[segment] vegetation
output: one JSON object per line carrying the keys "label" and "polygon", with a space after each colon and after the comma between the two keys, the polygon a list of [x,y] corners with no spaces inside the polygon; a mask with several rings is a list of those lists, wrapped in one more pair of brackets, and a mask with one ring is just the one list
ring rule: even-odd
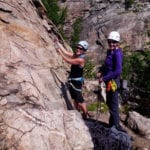
{"label": "vegetation", "polygon": [[80,34],[82,29],[82,18],[78,18],[78,20],[77,18],[73,25],[73,32],[71,38],[71,46],[74,51],[76,46],[76,45],[80,38]]}
{"label": "vegetation", "polygon": [[146,45],[150,45],[150,42],[147,42]]}
{"label": "vegetation", "polygon": [[64,25],[65,20],[67,16],[67,8],[62,8],[62,9],[58,6],[57,2],[58,4],[58,0],[42,0],[42,1],[45,6],[47,10],[47,14],[48,16],[53,22],[56,26],[60,25]]}
{"label": "vegetation", "polygon": [[[64,38],[66,38],[64,32],[63,27],[65,23],[67,16],[67,7],[63,8],[60,8],[58,4],[58,0],[42,0],[42,1],[44,5],[47,10],[47,15],[57,27],[58,27],[59,31]],[[80,34],[82,29],[82,18],[78,18],[78,20],[77,18],[73,25],[73,32],[71,38],[71,46],[74,51],[76,45],[80,38]]]}
{"label": "vegetation", "polygon": [[124,55],[123,63],[123,67],[122,78],[127,80],[131,80],[129,79],[132,77],[131,70],[132,72],[132,67],[131,63],[132,59],[131,58],[129,58],[133,56]]}
{"label": "vegetation", "polygon": [[[123,78],[128,80],[132,87],[136,87],[148,93],[150,93],[150,82],[149,78],[150,72],[150,52],[148,51],[142,51],[138,52],[134,52],[131,54],[125,54],[123,66],[123,75],[122,73]],[[58,5],[58,0],[42,0],[42,1],[45,6],[47,10],[47,14],[48,16],[58,28],[61,34],[64,35],[63,26],[65,22],[67,15],[67,8],[60,8]],[[73,32],[71,38],[71,46],[73,49],[74,50],[78,41],[80,40],[80,35],[82,28],[82,18],[77,18],[73,25]],[[93,70],[95,66],[91,60],[87,59],[85,66],[84,73],[85,78],[91,79],[95,78],[96,74],[97,73]],[[135,2],[135,0],[125,0],[125,4],[127,9],[131,7]],[[150,37],[150,30],[147,30],[146,34]],[[146,44],[149,45],[149,42]],[[128,49],[128,47],[125,48]]]}
{"label": "vegetation", "polygon": [[150,30],[147,30],[147,34],[149,38],[150,36]]}
{"label": "vegetation", "polygon": [[63,28],[65,21],[67,17],[67,7],[63,8],[60,8],[58,5],[58,0],[42,0],[42,1],[44,5],[47,10],[47,14],[48,18],[52,20],[53,23],[57,26],[60,33],[63,37],[64,39],[67,37],[65,37]]}
{"label": "vegetation", "polygon": [[135,0],[125,0],[125,8],[128,9],[135,3]]}
{"label": "vegetation", "polygon": [[124,57],[123,70],[123,74],[122,72],[123,79],[127,79],[130,83],[132,87],[136,88],[140,91],[144,91],[145,93],[145,96],[150,97],[146,93],[150,93],[150,82],[149,78],[150,74],[150,51],[141,51],[137,52],[134,52],[130,55],[125,55]]}
{"label": "vegetation", "polygon": [[126,105],[122,105],[119,111],[125,114],[128,114],[130,110],[129,105],[127,103]]}
{"label": "vegetation", "polygon": [[106,103],[101,103],[103,102],[99,103],[101,102],[95,102],[87,106],[88,111],[97,111],[95,110],[102,112],[103,113],[108,111],[108,107],[107,107]]}
{"label": "vegetation", "polygon": [[94,70],[95,65],[91,60],[87,58],[84,69],[84,77],[88,79],[92,79],[96,77],[96,73],[95,68]]}

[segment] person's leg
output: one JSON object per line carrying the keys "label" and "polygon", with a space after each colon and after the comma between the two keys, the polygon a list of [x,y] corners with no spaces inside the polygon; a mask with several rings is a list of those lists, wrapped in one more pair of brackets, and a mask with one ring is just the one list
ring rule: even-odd
{"label": "person's leg", "polygon": [[82,84],[78,84],[75,82],[72,83],[73,86],[71,86],[70,85],[69,90],[71,97],[74,101],[74,105],[75,109],[79,111],[82,110],[84,113],[86,110],[86,104],[82,104],[84,101],[82,94],[82,91],[80,91],[82,88]]}
{"label": "person's leg", "polygon": [[75,100],[73,101],[74,109],[77,109],[78,111],[79,107],[78,102],[76,102],[75,98],[76,100],[76,92],[72,87],[71,85],[69,88],[69,90],[72,100]]}
{"label": "person's leg", "polygon": [[107,92],[107,104],[109,108],[110,115],[109,122],[109,126],[112,127],[112,126],[116,127],[117,130],[124,132],[126,132],[126,130],[125,130],[120,126],[119,121],[119,110],[118,97],[118,93],[117,91],[115,92]]}
{"label": "person's leg", "polygon": [[89,113],[87,109],[86,103],[84,101],[83,103],[79,103],[79,105],[83,113],[82,114],[83,119],[91,118],[94,117],[90,114]]}
{"label": "person's leg", "polygon": [[73,84],[76,89],[72,88],[72,92],[71,92],[73,100],[74,98],[74,102],[75,108],[78,110],[80,110],[84,113],[82,114],[83,118],[85,118],[90,117],[89,112],[88,114],[86,103],[85,104],[84,99],[82,93],[82,89],[81,91],[82,87],[82,84],[77,83],[73,83]]}
{"label": "person's leg", "polygon": [[112,102],[111,107],[112,105],[111,111],[113,119],[113,124],[117,126],[119,123],[119,110],[118,97],[118,91],[114,92],[112,94]]}
{"label": "person's leg", "polygon": [[81,108],[77,102],[76,101],[75,99],[74,102],[74,106],[76,110],[80,111],[81,109]]}
{"label": "person's leg", "polygon": [[87,109],[86,102],[85,104],[84,99],[82,93],[83,92],[78,92],[77,95],[76,100],[75,100],[78,104],[78,106],[81,110],[83,113],[84,118],[87,117],[88,112]]}
{"label": "person's leg", "polygon": [[[91,117],[91,116],[88,112],[86,104],[83,97],[82,92],[76,91],[76,100],[75,100],[78,104],[78,106],[81,110],[82,111],[82,115],[83,119],[86,119],[87,117]],[[83,86],[78,86],[78,89],[81,89],[82,87]]]}
{"label": "person's leg", "polygon": [[84,114],[87,114],[88,113],[86,103],[84,102],[80,103],[78,103],[79,106]]}
{"label": "person's leg", "polygon": [[107,93],[106,97],[107,95],[107,104],[109,108],[110,116],[109,121],[109,125],[110,127],[115,125],[116,127],[119,123],[119,114],[118,99],[118,92],[117,91],[115,92],[110,92],[112,91],[108,92]]}

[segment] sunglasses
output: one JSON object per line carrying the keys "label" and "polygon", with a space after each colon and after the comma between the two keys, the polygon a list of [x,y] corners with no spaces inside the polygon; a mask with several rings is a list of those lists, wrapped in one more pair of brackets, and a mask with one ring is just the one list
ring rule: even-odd
{"label": "sunglasses", "polygon": [[77,46],[76,49],[83,50],[85,50],[81,47]]}
{"label": "sunglasses", "polygon": [[116,44],[114,43],[119,43],[117,41],[108,39],[108,43],[110,44],[111,43]]}

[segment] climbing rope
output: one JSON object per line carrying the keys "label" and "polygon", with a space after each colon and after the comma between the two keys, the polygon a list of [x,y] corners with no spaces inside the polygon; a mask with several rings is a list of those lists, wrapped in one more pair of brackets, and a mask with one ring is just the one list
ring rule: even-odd
{"label": "climbing rope", "polygon": [[96,120],[98,120],[98,118],[99,118],[102,111],[102,101],[105,102],[106,102],[106,87],[104,82],[103,82],[98,85],[97,96],[97,105],[96,116]]}

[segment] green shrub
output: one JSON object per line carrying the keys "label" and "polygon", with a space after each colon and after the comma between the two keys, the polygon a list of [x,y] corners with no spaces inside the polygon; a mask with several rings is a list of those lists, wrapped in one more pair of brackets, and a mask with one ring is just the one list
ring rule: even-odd
{"label": "green shrub", "polygon": [[96,76],[96,72],[94,68],[95,68],[95,64],[89,59],[87,57],[84,69],[84,77],[88,79],[94,79]]}
{"label": "green shrub", "polygon": [[150,30],[147,30],[147,34],[149,38],[150,36]]}
{"label": "green shrub", "polygon": [[128,114],[130,110],[129,105],[127,103],[126,105],[122,105],[119,111],[125,114]]}
{"label": "green shrub", "polygon": [[67,8],[63,8],[61,9],[58,5],[58,0],[42,0],[43,3],[47,10],[47,14],[48,16],[53,22],[56,26],[61,25],[63,25],[67,16]]}
{"label": "green shrub", "polygon": [[108,107],[107,107],[106,103],[101,103],[103,102],[99,103],[101,102],[95,102],[87,106],[88,111],[97,111],[97,110],[103,113],[108,111]]}
{"label": "green shrub", "polygon": [[125,56],[127,57],[124,57],[123,61],[123,65],[122,78],[128,80],[130,79],[132,75],[131,76],[132,69],[131,60],[129,56]]}
{"label": "green shrub", "polygon": [[71,38],[71,46],[73,50],[75,50],[76,45],[80,38],[80,34],[82,30],[82,18],[78,18],[78,20],[77,18],[73,25],[73,32]]}
{"label": "green shrub", "polygon": [[150,42],[147,42],[146,45],[150,45]]}
{"label": "green shrub", "polygon": [[125,8],[128,9],[131,7],[132,7],[132,6],[135,2],[135,0],[125,0]]}
{"label": "green shrub", "polygon": [[59,14],[59,24],[64,25],[65,23],[65,22],[67,15],[67,7],[63,8],[62,8]]}
{"label": "green shrub", "polygon": [[122,75],[124,79],[128,79],[132,86],[132,87],[137,88],[148,93],[150,93],[150,82],[149,78],[150,74],[150,51],[140,51],[138,52],[133,52],[132,55],[125,55],[124,58],[123,67],[123,71]]}

